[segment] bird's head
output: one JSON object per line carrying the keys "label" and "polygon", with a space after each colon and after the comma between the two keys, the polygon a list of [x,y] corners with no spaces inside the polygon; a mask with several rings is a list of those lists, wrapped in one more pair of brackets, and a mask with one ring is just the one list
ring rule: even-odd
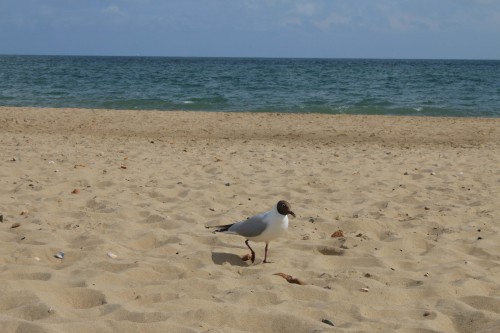
{"label": "bird's head", "polygon": [[282,200],[277,203],[277,211],[282,215],[291,215],[294,217],[296,217],[295,213],[291,210],[291,206],[290,205],[287,201],[283,200]]}

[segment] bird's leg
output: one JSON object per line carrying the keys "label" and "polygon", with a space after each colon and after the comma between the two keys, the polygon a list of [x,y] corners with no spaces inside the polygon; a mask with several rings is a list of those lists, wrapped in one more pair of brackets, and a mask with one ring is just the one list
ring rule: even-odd
{"label": "bird's leg", "polygon": [[265,251],[265,255],[263,263],[271,263],[268,261],[267,260],[268,244],[270,243],[266,242]]}
{"label": "bird's leg", "polygon": [[250,250],[251,252],[251,258],[250,258],[252,262],[253,264],[255,260],[255,253],[251,247],[250,246],[248,242],[248,240],[246,240],[245,243]]}

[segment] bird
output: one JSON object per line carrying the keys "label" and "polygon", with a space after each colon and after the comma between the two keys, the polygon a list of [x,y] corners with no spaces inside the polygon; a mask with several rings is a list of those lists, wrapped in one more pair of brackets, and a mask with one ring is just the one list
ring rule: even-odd
{"label": "bird", "polygon": [[269,242],[285,234],[288,229],[288,215],[296,217],[295,213],[291,209],[290,204],[284,200],[280,200],[272,209],[266,212],[255,215],[245,220],[230,224],[224,225],[213,226],[213,228],[219,228],[214,231],[229,234],[236,234],[246,238],[245,243],[251,252],[250,257],[247,255],[243,257],[243,261],[250,259],[253,264],[255,260],[255,253],[249,244],[249,241],[258,242],[265,242],[265,254],[263,263],[269,263],[267,260],[268,248]]}

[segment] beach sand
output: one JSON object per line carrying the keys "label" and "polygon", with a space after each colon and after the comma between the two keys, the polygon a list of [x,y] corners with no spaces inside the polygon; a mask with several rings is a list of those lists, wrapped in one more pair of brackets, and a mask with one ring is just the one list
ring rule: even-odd
{"label": "beach sand", "polygon": [[[0,108],[0,240],[0,332],[443,332],[499,332],[500,321],[500,119],[281,114],[130,111],[21,108]],[[204,226],[231,223],[270,209],[280,198],[289,201],[298,217],[290,219],[289,235],[269,244],[269,264],[263,264],[264,243],[251,243],[258,255],[254,264],[240,260],[248,251],[242,237],[213,233]],[[303,281],[305,285],[291,283],[274,273],[285,273]],[[65,253],[63,260],[53,256],[61,250]]]}

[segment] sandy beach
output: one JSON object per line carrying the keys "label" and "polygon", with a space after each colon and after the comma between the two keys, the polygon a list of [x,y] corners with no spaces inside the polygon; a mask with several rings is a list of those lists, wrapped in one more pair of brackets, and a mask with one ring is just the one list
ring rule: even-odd
{"label": "sandy beach", "polygon": [[[301,114],[129,111],[0,107],[0,332],[358,332],[499,332],[500,319],[500,118],[443,118]],[[298,217],[290,219],[288,236],[269,243],[269,263],[263,264],[264,243],[251,243],[258,255],[254,264],[240,260],[248,251],[242,237],[212,233],[206,226],[231,223],[270,209],[280,198],[289,201]],[[291,275],[305,284],[290,283],[276,272]],[[63,259],[54,256],[63,250]]]}

